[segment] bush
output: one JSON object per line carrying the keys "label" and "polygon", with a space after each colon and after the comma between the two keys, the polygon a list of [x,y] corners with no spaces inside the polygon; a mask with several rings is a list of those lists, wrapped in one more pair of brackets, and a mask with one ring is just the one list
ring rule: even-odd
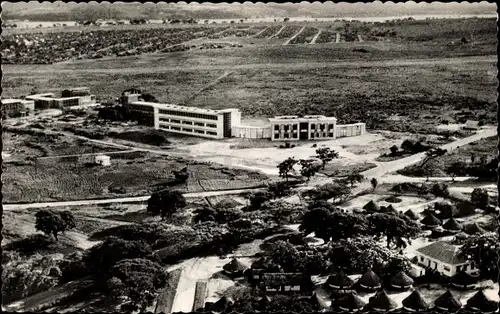
{"label": "bush", "polygon": [[448,197],[449,195],[448,185],[444,183],[437,183],[433,185],[431,189],[432,194],[439,197]]}
{"label": "bush", "polygon": [[489,197],[488,193],[486,189],[476,188],[472,191],[471,198],[471,203],[481,209],[486,209],[489,204]]}
{"label": "bush", "polygon": [[54,244],[54,240],[51,238],[43,234],[34,234],[22,239],[11,242],[3,247],[3,251],[14,251],[19,253],[25,256],[29,256],[34,254],[37,252],[47,249],[50,245]]}
{"label": "bush", "polygon": [[399,198],[395,196],[390,196],[386,198],[385,201],[391,203],[399,203],[403,201]]}

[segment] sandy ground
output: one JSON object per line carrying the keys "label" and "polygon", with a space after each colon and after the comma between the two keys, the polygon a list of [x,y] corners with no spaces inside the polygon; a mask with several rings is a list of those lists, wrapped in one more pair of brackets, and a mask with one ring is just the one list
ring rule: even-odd
{"label": "sandy ground", "polygon": [[[178,148],[188,153],[194,158],[201,160],[222,163],[227,166],[240,167],[255,170],[259,170],[269,175],[278,175],[277,164],[289,157],[293,157],[296,159],[307,159],[314,155],[317,148],[313,147],[311,142],[306,144],[298,143],[299,146],[288,149],[280,149],[275,147],[257,148],[230,149],[230,146],[235,144],[229,141],[207,141],[196,145],[182,146]],[[366,162],[372,162],[380,153],[373,153],[361,155],[355,154],[350,152],[346,147],[353,146],[368,146],[373,142],[383,139],[383,136],[375,134],[367,134],[356,137],[350,137],[327,141],[318,142],[318,147],[325,146],[333,148],[339,153],[339,159],[334,161],[343,164]]]}

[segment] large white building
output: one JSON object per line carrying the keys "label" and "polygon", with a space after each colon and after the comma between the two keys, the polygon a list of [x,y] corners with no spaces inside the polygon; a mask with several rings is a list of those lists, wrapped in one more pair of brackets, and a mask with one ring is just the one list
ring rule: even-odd
{"label": "large white building", "polygon": [[142,124],[152,126],[158,129],[170,132],[216,139],[234,137],[254,139],[269,139],[276,141],[323,140],[349,136],[356,136],[365,134],[365,123],[338,125],[336,117],[328,117],[321,115],[311,115],[302,117],[296,116],[279,116],[269,119],[269,124],[262,126],[249,126],[241,124],[241,112],[237,109],[232,109],[215,110],[184,106],[143,101],[140,94],[126,93],[123,97],[123,103],[128,113]]}
{"label": "large white building", "polygon": [[135,95],[131,95],[125,105],[129,113],[144,124],[150,125],[157,129],[180,134],[217,139],[232,137],[232,127],[235,125],[240,125],[241,117],[241,112],[237,109],[231,109],[215,110],[184,106],[140,101],[136,100]]}

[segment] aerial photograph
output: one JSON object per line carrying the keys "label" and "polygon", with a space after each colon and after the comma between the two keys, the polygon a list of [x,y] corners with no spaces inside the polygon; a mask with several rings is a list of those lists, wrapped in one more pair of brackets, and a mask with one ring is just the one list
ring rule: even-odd
{"label": "aerial photograph", "polygon": [[500,302],[498,277],[499,223],[497,108],[497,5],[493,2],[386,2],[356,3],[336,2],[257,3],[163,2],[26,2],[1,2],[2,118],[2,311],[60,313],[120,312],[124,313],[335,312],[400,312],[495,313]]}

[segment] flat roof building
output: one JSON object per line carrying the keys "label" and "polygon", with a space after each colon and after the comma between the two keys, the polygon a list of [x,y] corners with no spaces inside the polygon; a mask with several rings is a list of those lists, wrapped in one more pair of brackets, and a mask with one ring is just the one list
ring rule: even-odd
{"label": "flat roof building", "polygon": [[[217,139],[232,137],[232,126],[240,124],[241,114],[239,110],[234,108],[219,110],[206,109],[186,106],[129,100],[124,104],[129,114],[140,123],[153,126],[158,129],[174,133]],[[134,95],[129,95],[132,99]]]}
{"label": "flat roof building", "polygon": [[15,99],[1,99],[2,109],[2,114],[4,118],[13,117],[17,117],[24,116],[33,112],[34,110],[34,102],[29,100]]}
{"label": "flat roof building", "polygon": [[336,139],[336,129],[337,119],[334,117],[328,117],[321,115],[309,115],[304,117],[294,116],[279,116],[269,119],[271,126],[271,140],[275,141],[306,140]]}

